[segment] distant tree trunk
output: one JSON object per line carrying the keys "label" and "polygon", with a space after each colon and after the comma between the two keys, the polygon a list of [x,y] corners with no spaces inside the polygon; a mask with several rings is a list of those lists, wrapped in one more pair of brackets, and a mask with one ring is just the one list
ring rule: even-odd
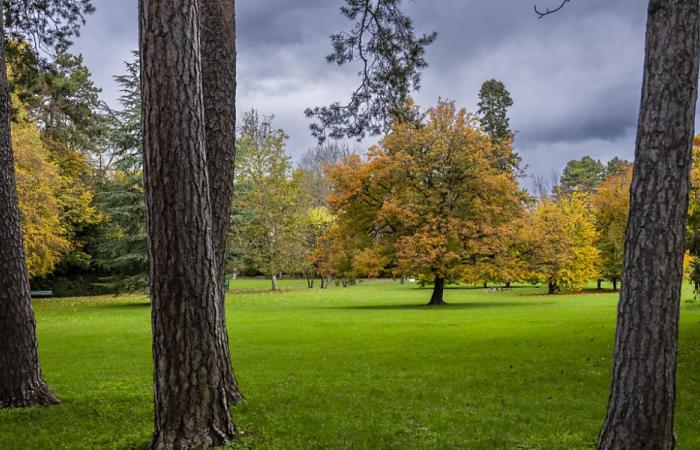
{"label": "distant tree trunk", "polygon": [[505,287],[508,288],[512,287],[511,286],[511,282],[509,281],[505,283]]}
{"label": "distant tree trunk", "polygon": [[152,444],[153,449],[190,448],[205,448],[223,445],[234,437],[235,429],[230,419],[218,337],[220,314],[220,295],[218,271],[212,233],[213,228],[206,157],[199,31],[198,0],[140,0],[140,42],[144,147],[144,171],[148,224],[153,335],[155,414],[155,432]]}
{"label": "distant tree trunk", "polygon": [[597,290],[601,290],[602,288],[602,281],[603,280],[599,279],[597,281]]}
{"label": "distant tree trunk", "polygon": [[644,449],[667,450],[674,448],[675,377],[678,343],[679,304],[683,273],[683,260],[692,145],[698,81],[698,56],[700,52],[700,2],[696,0],[650,0],[648,14],[643,88],[630,202],[630,212],[626,237],[623,274],[616,333],[612,383],[606,419],[599,437],[598,449]]}
{"label": "distant tree trunk", "polygon": [[484,289],[488,288],[488,283],[486,280],[483,284],[483,287]]}
{"label": "distant tree trunk", "polygon": [[613,290],[616,291],[618,290],[617,285],[618,279],[615,277],[612,278]]}
{"label": "distant tree trunk", "polygon": [[445,303],[443,299],[443,296],[445,284],[445,278],[436,276],[434,282],[434,287],[429,305],[435,306],[440,305],[444,305]]}
{"label": "distant tree trunk", "polygon": [[225,284],[226,262],[235,161],[235,136],[236,56],[235,33],[235,0],[199,0],[201,33],[200,37],[202,57],[202,82],[205,119],[206,153],[212,210],[213,232],[213,244],[216,258],[219,288],[220,286],[218,329],[223,375],[229,402],[236,403],[245,400],[239,389],[232,367],[227,328],[225,306]]}
{"label": "distant tree trunk", "polygon": [[32,309],[29,280],[27,273],[15,177],[13,152],[11,143],[10,114],[6,67],[4,31],[0,20],[0,408],[35,406],[44,406],[58,403],[57,399],[42,378],[39,362],[34,313]]}
{"label": "distant tree trunk", "polygon": [[277,291],[278,290],[277,279],[277,275],[275,274],[273,274],[271,278],[272,289],[273,291]]}
{"label": "distant tree trunk", "polygon": [[406,283],[406,278],[405,276],[401,276],[400,280],[400,284],[403,285]]}
{"label": "distant tree trunk", "polygon": [[559,292],[560,292],[560,288],[557,282],[551,281],[548,284],[548,294],[555,294]]}
{"label": "distant tree trunk", "polygon": [[305,275],[307,283],[307,287],[311,289],[312,288],[314,287],[314,273],[310,273],[306,272]]}

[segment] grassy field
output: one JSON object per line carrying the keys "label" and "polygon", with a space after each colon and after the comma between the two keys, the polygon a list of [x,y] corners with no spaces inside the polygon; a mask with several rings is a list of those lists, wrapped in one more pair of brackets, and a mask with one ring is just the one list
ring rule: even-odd
{"label": "grassy field", "polygon": [[[280,449],[559,449],[592,448],[603,418],[609,384],[616,294],[543,295],[543,289],[521,288],[492,293],[482,289],[448,289],[445,294],[448,307],[425,308],[431,291],[390,282],[366,282],[348,289],[305,290],[303,281],[281,281],[284,293],[265,292],[270,283],[263,280],[236,280],[228,305],[234,365],[248,402],[231,411],[243,435],[231,448]],[[36,302],[42,362],[46,378],[64,403],[48,409],[0,411],[0,449],[146,448],[152,431],[152,375],[149,304],[144,296],[40,300]],[[677,418],[678,449],[700,449],[700,306],[687,291],[683,299]]]}

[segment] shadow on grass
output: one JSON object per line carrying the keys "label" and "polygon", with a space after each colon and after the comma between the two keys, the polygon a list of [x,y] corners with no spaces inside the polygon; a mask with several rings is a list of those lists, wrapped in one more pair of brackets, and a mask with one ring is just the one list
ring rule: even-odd
{"label": "shadow on grass", "polygon": [[[527,285],[515,285],[508,287],[501,285],[491,285],[486,288],[480,285],[466,285],[453,284],[445,286],[444,290],[469,290],[482,291],[492,293],[506,293],[511,290],[530,289],[539,289],[539,286]],[[416,284],[413,288],[421,290],[432,290],[434,285],[428,284],[421,286]]]}
{"label": "shadow on grass", "polygon": [[143,309],[152,307],[150,301],[142,301],[138,302],[134,302],[114,303],[110,303],[102,305],[98,305],[98,307],[114,308],[135,309]]}
{"label": "shadow on grass", "polygon": [[510,307],[535,306],[544,306],[553,304],[553,302],[473,302],[469,303],[447,303],[443,305],[437,306],[425,304],[400,304],[378,305],[355,305],[339,306],[335,308],[339,309],[368,310],[434,310],[471,309],[487,308]]}

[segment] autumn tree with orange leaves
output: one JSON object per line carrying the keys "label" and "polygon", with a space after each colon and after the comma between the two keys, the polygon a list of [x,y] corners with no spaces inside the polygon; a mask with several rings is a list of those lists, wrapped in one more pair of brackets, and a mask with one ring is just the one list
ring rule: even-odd
{"label": "autumn tree with orange leaves", "polygon": [[416,120],[394,124],[390,133],[376,146],[371,149],[365,161],[355,154],[330,169],[328,175],[333,190],[327,201],[337,218],[337,226],[346,230],[343,239],[350,239],[356,244],[352,264],[354,272],[377,273],[380,268],[394,273],[411,274],[435,280],[430,305],[443,305],[443,292],[446,281],[459,278],[465,266],[496,253],[505,230],[520,211],[522,195],[512,173],[499,170],[493,162],[492,140],[480,130],[476,118],[463,109],[457,110],[453,102],[441,101],[436,107],[430,109],[424,118],[413,105]]}

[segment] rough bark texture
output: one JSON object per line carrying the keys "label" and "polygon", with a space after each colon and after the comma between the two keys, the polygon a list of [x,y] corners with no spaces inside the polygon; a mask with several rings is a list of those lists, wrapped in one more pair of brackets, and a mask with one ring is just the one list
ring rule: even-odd
{"label": "rough bark texture", "polygon": [[35,319],[31,304],[30,287],[27,273],[14,170],[13,154],[10,135],[10,121],[9,102],[4,45],[4,31],[0,22],[0,408],[35,406],[44,406],[59,403],[42,378],[38,357],[38,347],[35,329]]}
{"label": "rough bark texture", "polygon": [[218,331],[223,375],[229,402],[235,403],[245,400],[239,389],[232,367],[227,330],[225,307],[225,293],[226,259],[230,221],[231,202],[233,190],[235,159],[235,137],[236,55],[235,32],[235,0],[199,0],[200,9],[202,65],[202,79],[205,119],[206,151],[212,209],[214,251],[216,256],[218,281],[220,289]]}
{"label": "rough bark texture", "polygon": [[212,234],[213,226],[206,161],[204,116],[197,0],[140,0],[140,41],[142,76],[145,189],[148,220],[154,363],[155,431],[152,447],[158,449],[208,448],[225,444],[233,438],[235,430],[230,418],[224,380],[221,370],[220,348],[217,331],[220,314],[220,293]]}
{"label": "rough bark texture", "polygon": [[700,52],[700,2],[696,0],[651,0],[649,4],[644,79],[631,193],[630,213],[626,238],[621,294],[619,302],[612,385],[607,416],[599,438],[598,449],[672,449],[674,445],[673,423],[675,400],[675,379],[678,339],[679,302],[683,270],[682,266],[689,187],[689,175],[698,79],[698,56]]}
{"label": "rough bark texture", "polygon": [[434,287],[429,305],[435,306],[440,305],[444,305],[445,303],[443,299],[444,288],[445,284],[445,279],[441,277],[435,277]]}

